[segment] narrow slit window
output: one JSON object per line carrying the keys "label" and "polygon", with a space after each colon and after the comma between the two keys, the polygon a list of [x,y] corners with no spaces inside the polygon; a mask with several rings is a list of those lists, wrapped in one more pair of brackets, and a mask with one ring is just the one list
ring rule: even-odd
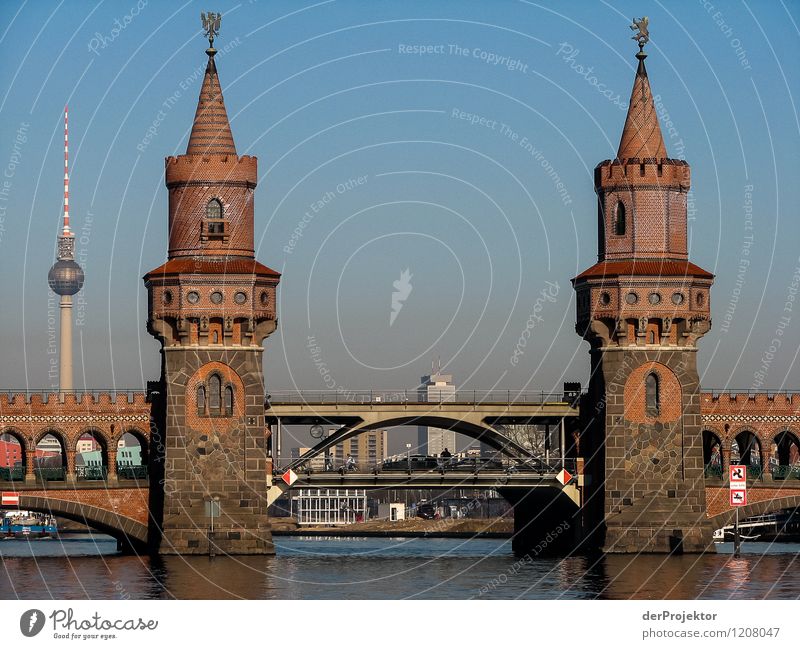
{"label": "narrow slit window", "polygon": [[233,413],[233,390],[231,386],[226,386],[225,391],[224,399],[225,405],[225,411],[226,415],[231,416]]}
{"label": "narrow slit window", "polygon": [[653,373],[649,373],[645,379],[646,399],[646,404],[648,415],[657,416],[660,411],[660,389],[658,376]]}
{"label": "narrow slit window", "polygon": [[205,387],[201,385],[202,386],[198,386],[196,396],[197,406],[197,410],[198,416],[205,416],[206,400],[206,394]]}
{"label": "narrow slit window", "polygon": [[615,211],[615,234],[619,236],[625,235],[626,231],[626,216],[625,207],[622,201],[618,201]]}
{"label": "narrow slit window", "polygon": [[209,390],[209,407],[211,414],[220,414],[221,400],[221,382],[219,377],[215,374],[210,377],[208,382]]}

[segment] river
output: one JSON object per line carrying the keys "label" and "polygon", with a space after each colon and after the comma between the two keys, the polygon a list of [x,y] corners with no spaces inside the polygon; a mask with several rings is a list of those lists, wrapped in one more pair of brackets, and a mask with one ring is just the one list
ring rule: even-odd
{"label": "river", "polygon": [[4,599],[162,599],[166,598],[331,599],[513,599],[667,599],[800,598],[800,544],[744,543],[742,557],[733,558],[731,544],[719,544],[717,554],[668,557],[660,555],[545,558],[524,561],[513,557],[509,539],[351,538],[275,537],[276,557],[165,557],[156,559],[118,554],[112,537],[86,534],[65,536],[64,540],[5,540],[0,543],[3,568],[0,572],[0,596]]}

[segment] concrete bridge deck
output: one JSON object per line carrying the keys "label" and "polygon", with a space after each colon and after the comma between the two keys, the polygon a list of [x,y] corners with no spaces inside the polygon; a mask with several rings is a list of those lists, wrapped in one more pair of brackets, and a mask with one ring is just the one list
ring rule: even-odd
{"label": "concrete bridge deck", "polygon": [[575,397],[565,397],[564,393],[524,392],[506,390],[486,391],[471,390],[448,393],[442,392],[438,400],[434,397],[421,400],[415,391],[374,391],[370,390],[344,393],[325,391],[274,392],[266,397],[265,414],[268,422],[276,424],[279,418],[284,424],[309,424],[322,423],[348,425],[378,421],[417,420],[433,417],[441,417],[456,422],[479,423],[486,426],[505,424],[544,423],[556,424],[564,417],[579,417],[579,411]]}

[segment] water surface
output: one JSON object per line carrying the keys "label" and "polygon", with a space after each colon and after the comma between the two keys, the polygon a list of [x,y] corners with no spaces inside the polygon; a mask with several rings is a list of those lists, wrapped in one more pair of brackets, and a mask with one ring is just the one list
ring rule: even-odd
{"label": "water surface", "polygon": [[744,543],[741,558],[733,558],[731,544],[718,544],[718,554],[673,556],[653,555],[520,559],[513,556],[509,539],[353,538],[275,537],[276,557],[172,557],[152,558],[117,554],[114,538],[87,534],[66,537],[62,540],[7,540],[0,542],[0,598],[7,599],[115,599],[192,598],[305,599],[499,599],[665,599],[799,598],[800,544]]}

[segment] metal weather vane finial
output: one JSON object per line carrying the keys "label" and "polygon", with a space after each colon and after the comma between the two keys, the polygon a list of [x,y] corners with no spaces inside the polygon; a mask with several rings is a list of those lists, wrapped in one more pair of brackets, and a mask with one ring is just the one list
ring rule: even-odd
{"label": "metal weather vane finial", "polygon": [[213,50],[213,43],[214,39],[219,33],[221,21],[221,13],[205,12],[206,13],[201,12],[201,19],[204,31],[206,36],[209,40],[209,45]]}
{"label": "metal weather vane finial", "polygon": [[633,23],[630,27],[630,29],[638,32],[631,38],[636,40],[639,46],[640,52],[642,51],[644,46],[649,40],[649,32],[648,28],[649,20],[647,16],[644,16],[640,19],[633,18]]}

